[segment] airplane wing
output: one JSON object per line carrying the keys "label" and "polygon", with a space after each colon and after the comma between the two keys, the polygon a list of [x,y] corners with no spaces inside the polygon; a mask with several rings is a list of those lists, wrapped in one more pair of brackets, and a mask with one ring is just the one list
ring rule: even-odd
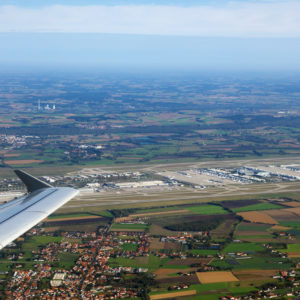
{"label": "airplane wing", "polygon": [[54,187],[36,178],[21,170],[15,170],[16,175],[20,178],[27,188],[28,194],[21,197],[0,205],[0,250],[40,222],[60,207],[77,195],[78,191],[72,188],[66,187]]}

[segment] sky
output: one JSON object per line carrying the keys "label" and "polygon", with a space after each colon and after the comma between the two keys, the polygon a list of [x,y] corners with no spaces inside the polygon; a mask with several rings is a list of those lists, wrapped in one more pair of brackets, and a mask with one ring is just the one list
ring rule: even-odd
{"label": "sky", "polygon": [[0,0],[0,66],[4,67],[33,66],[31,67],[62,66],[129,68],[184,69],[199,70],[206,69],[261,70],[300,70],[300,0],[241,0],[237,1],[221,0],[153,0],[59,0]]}

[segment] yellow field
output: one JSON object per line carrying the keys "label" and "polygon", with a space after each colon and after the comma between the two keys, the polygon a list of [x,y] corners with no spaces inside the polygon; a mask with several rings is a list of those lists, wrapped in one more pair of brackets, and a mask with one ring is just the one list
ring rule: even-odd
{"label": "yellow field", "polygon": [[300,215],[300,207],[294,207],[286,209],[283,210],[288,211],[294,213],[298,215]]}
{"label": "yellow field", "polygon": [[255,223],[274,224],[274,225],[279,223],[278,222],[270,216],[264,212],[260,211],[251,211],[247,212],[241,212],[237,214],[241,216],[246,220]]}
{"label": "yellow field", "polygon": [[275,225],[271,227],[271,229],[276,231],[279,230],[279,231],[282,230],[284,231],[285,230],[291,229],[289,227],[277,225]]}
{"label": "yellow field", "polygon": [[291,201],[287,202],[283,202],[282,204],[286,206],[293,207],[300,207],[300,202],[296,201]]}
{"label": "yellow field", "polygon": [[13,165],[24,164],[39,163],[43,162],[43,160],[37,160],[31,159],[33,160],[8,160],[4,162],[7,164]]}
{"label": "yellow field", "polygon": [[199,281],[202,284],[208,283],[225,282],[239,281],[239,279],[234,276],[232,272],[226,271],[215,271],[211,272],[198,272],[196,273]]}
{"label": "yellow field", "polygon": [[83,217],[77,217],[61,218],[57,218],[53,219],[55,218],[48,219],[48,218],[43,221],[44,222],[55,222],[66,221],[75,220],[73,221],[79,220],[94,219],[98,219],[102,217],[100,216],[85,216]]}
{"label": "yellow field", "polygon": [[191,290],[187,291],[184,291],[169,293],[153,295],[150,296],[150,300],[164,299],[171,298],[186,296],[189,296],[196,295],[196,290]]}

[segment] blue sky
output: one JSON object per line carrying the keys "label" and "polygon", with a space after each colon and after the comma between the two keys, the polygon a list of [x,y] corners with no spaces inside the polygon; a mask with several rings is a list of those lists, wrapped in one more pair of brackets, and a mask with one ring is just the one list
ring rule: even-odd
{"label": "blue sky", "polygon": [[21,65],[48,66],[46,65],[137,67],[200,69],[239,69],[300,70],[300,1],[290,0],[233,1],[159,0],[152,1],[144,0],[104,0],[60,0],[0,0],[0,66]]}

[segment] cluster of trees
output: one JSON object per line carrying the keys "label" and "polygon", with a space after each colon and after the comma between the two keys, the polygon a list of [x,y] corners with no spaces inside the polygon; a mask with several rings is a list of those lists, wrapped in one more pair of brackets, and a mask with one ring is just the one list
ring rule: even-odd
{"label": "cluster of trees", "polygon": [[225,219],[224,217],[218,216],[219,217],[207,220],[200,221],[202,220],[195,221],[179,223],[167,225],[165,227],[166,229],[174,231],[209,231],[214,229],[224,221]]}

